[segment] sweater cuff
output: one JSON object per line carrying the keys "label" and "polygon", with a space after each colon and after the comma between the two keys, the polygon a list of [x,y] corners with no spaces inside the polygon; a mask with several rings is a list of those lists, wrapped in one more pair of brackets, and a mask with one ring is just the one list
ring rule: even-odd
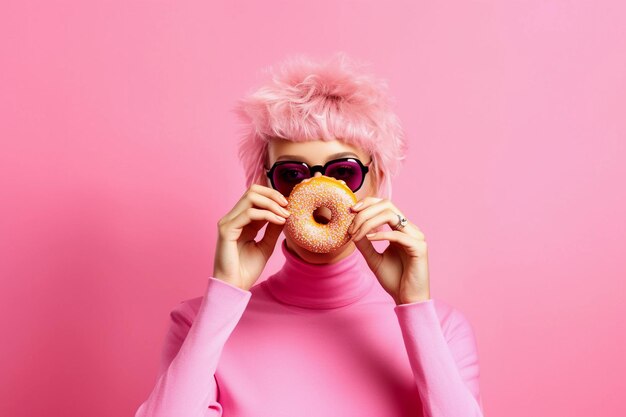
{"label": "sweater cuff", "polygon": [[251,295],[251,291],[243,289],[235,285],[229,283],[220,279],[209,276],[210,286],[216,286],[225,291],[231,293],[236,296],[236,294],[241,295],[239,296]]}
{"label": "sweater cuff", "polygon": [[418,331],[417,329],[423,331],[424,327],[432,329],[441,329],[439,319],[436,310],[434,301],[432,298],[427,300],[404,304],[395,305],[394,310],[400,322],[404,329],[412,333]]}
{"label": "sweater cuff", "polygon": [[432,304],[434,299],[430,298],[426,300],[417,301],[410,303],[405,303],[396,305],[396,307],[404,308],[405,307],[422,304],[430,303]]}

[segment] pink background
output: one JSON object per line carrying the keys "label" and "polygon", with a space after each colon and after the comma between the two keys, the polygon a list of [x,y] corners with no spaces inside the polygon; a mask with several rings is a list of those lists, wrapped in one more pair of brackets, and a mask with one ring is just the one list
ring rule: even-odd
{"label": "pink background", "polygon": [[[393,202],[425,232],[429,246],[432,294],[464,311],[477,332],[485,413],[490,416],[626,416],[622,390],[626,364],[624,281],[626,271],[625,124],[626,94],[626,9],[620,1],[490,1],[436,2],[308,1],[151,2],[107,1],[7,2],[0,18],[2,65],[0,80],[0,275],[1,279],[0,416],[131,416],[153,387],[169,312],[180,300],[202,295],[211,271],[217,223],[245,191],[236,153],[238,127],[231,110],[235,100],[259,81],[259,69],[298,51],[322,58],[339,50],[372,63],[372,71],[388,79],[410,142],[406,164],[394,184]],[[261,280],[282,265],[282,254],[277,249]]]}

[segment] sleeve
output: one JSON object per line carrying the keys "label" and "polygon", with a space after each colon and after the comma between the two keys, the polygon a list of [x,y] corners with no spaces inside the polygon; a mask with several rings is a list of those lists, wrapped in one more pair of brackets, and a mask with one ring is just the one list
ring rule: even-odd
{"label": "sleeve", "polygon": [[163,346],[159,374],[155,385],[149,396],[137,409],[134,417],[222,417],[222,408],[217,399],[218,390],[215,373],[223,347],[242,316],[252,293],[213,277],[209,277],[205,294],[195,318],[191,319],[184,302],[170,312],[170,325]]}
{"label": "sleeve", "polygon": [[433,299],[418,302],[396,305],[394,310],[398,318],[408,356],[424,410],[424,417],[483,417],[483,408],[479,390],[479,365],[476,340],[472,327],[462,313],[451,307],[440,324]]}

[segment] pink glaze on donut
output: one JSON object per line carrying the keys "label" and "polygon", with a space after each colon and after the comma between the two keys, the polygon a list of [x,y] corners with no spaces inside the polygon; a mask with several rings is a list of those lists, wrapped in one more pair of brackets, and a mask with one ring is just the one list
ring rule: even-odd
{"label": "pink glaze on donut", "polygon": [[[298,245],[312,252],[319,253],[328,253],[347,243],[351,237],[346,233],[356,214],[349,209],[358,201],[356,195],[342,182],[331,177],[321,176],[301,182],[294,187],[288,198],[289,203],[286,208],[291,214],[287,219],[285,225],[285,230]],[[313,216],[314,212],[321,207],[327,207],[331,212],[331,220],[326,224],[318,223]]]}

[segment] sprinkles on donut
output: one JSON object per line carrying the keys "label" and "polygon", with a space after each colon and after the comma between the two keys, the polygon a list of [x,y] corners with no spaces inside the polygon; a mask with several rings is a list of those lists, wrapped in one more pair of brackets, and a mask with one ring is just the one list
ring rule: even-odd
{"label": "sprinkles on donut", "polygon": [[[357,197],[344,182],[331,177],[323,176],[318,176],[302,182],[295,186],[288,198],[289,203],[286,208],[291,214],[287,219],[285,225],[285,230],[298,245],[312,252],[319,253],[328,253],[347,243],[350,239],[347,231],[355,215],[350,209],[357,201]],[[331,216],[329,221],[325,224],[318,222],[314,215],[315,211],[322,206],[330,210]]]}

